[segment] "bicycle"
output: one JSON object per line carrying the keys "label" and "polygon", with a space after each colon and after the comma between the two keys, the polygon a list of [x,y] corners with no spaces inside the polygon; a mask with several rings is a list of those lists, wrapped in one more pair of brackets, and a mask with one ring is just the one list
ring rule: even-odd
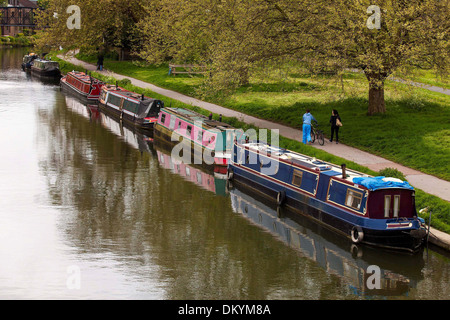
{"label": "bicycle", "polygon": [[318,124],[315,124],[311,126],[311,143],[314,143],[317,138],[318,143],[323,146],[324,144],[324,135],[322,130],[320,130],[320,128]]}

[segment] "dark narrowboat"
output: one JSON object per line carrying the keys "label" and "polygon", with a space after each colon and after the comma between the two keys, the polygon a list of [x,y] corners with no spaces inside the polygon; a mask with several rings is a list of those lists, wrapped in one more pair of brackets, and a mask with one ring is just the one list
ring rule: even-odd
{"label": "dark narrowboat", "polygon": [[256,142],[241,143],[235,141],[232,156],[228,169],[228,179],[249,186],[273,200],[280,206],[284,206],[308,217],[351,239],[355,243],[362,243],[392,249],[416,252],[421,248],[426,236],[426,232],[423,219],[418,217],[415,205],[415,191],[408,183],[395,178],[373,177],[342,167],[291,151]]}
{"label": "dark narrowboat", "polygon": [[60,81],[61,89],[66,92],[74,95],[83,100],[83,102],[90,103],[97,103],[100,96],[101,90],[104,84],[103,82],[97,79],[92,77],[84,72],[72,71],[63,76]]}
{"label": "dark narrowboat", "polygon": [[57,78],[61,77],[61,74],[58,62],[49,60],[41,59],[40,60],[39,58],[34,60],[32,65],[31,66],[31,73],[38,76],[42,77],[53,78]]}
{"label": "dark narrowboat", "polygon": [[165,108],[161,110],[155,129],[155,136],[164,140],[173,145],[179,143],[179,138],[182,137],[183,143],[190,147],[192,157],[185,158],[185,162],[194,160],[194,162],[199,163],[205,162],[210,165],[214,165],[214,171],[220,173],[226,174],[228,163],[230,159],[235,128],[225,123],[211,119],[191,110],[180,108]]}
{"label": "dark narrowboat", "polygon": [[114,118],[134,127],[138,129],[153,132],[154,125],[157,121],[160,110],[164,105],[163,101],[151,98],[132,92],[126,90],[117,86],[107,85],[103,85],[99,99],[99,104],[100,110],[110,115]]}

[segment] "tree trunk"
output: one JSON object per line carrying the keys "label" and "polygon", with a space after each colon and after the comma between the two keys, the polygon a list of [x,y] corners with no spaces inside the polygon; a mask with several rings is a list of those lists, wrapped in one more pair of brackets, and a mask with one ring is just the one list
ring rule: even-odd
{"label": "tree trunk", "polygon": [[372,115],[378,113],[385,113],[386,111],[384,95],[384,85],[380,85],[382,86],[369,86],[369,100],[368,115]]}
{"label": "tree trunk", "polygon": [[249,69],[247,66],[243,66],[239,68],[237,72],[239,76],[239,85],[244,86],[249,84]]}

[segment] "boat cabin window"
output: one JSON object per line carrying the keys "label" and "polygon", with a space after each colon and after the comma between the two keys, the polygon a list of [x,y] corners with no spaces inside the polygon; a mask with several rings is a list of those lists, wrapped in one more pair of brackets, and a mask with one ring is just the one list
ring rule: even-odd
{"label": "boat cabin window", "polygon": [[171,116],[170,118],[169,129],[174,130],[175,128],[176,117],[175,116]]}
{"label": "boat cabin window", "polygon": [[138,105],[132,101],[128,100],[125,100],[123,104],[123,109],[124,109],[133,113],[137,113]]}
{"label": "boat cabin window", "polygon": [[164,124],[165,123],[165,119],[166,115],[165,113],[161,113],[161,123]]}
{"label": "boat cabin window", "polygon": [[202,136],[203,138],[202,130],[199,130],[197,133],[197,141],[202,142]]}
{"label": "boat cabin window", "polygon": [[294,185],[300,187],[302,179],[302,172],[298,170],[294,170],[293,174],[292,183]]}
{"label": "boat cabin window", "polygon": [[349,189],[348,188],[347,192],[345,204],[346,206],[359,210],[362,202],[362,198],[363,194],[359,192]]}
{"label": "boat cabin window", "polygon": [[186,132],[186,134],[190,137],[191,137],[192,127],[191,125],[187,125]]}
{"label": "boat cabin window", "polygon": [[390,195],[386,195],[384,201],[384,216],[385,218],[389,218],[390,214],[390,207],[391,201],[391,197]]}
{"label": "boat cabin window", "polygon": [[119,107],[121,106],[121,102],[122,98],[118,96],[111,94],[109,94],[108,97],[108,103],[109,103],[115,106]]}
{"label": "boat cabin window", "polygon": [[400,201],[400,195],[396,195],[394,196],[393,213],[393,217],[397,218],[398,216],[399,218]]}

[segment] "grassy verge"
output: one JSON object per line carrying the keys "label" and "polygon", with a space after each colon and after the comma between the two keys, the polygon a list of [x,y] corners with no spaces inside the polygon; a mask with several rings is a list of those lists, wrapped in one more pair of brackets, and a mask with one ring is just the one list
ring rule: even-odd
{"label": "grassy verge", "polygon": [[[433,213],[432,218],[431,225],[437,229],[450,234],[450,203],[435,196],[427,194],[421,190],[416,189],[416,205],[418,209],[426,207],[430,207]],[[348,168],[352,169],[372,175],[388,175],[386,172],[374,172],[367,168],[339,157],[330,154],[326,152],[287,138],[280,137],[280,146],[292,150],[330,162],[335,163],[346,163]],[[133,86],[125,81],[117,81],[128,90],[154,97],[165,101],[165,104],[173,107],[188,108],[203,114],[207,115],[209,112],[200,108],[185,104],[176,100],[170,99],[155,93],[149,90]],[[60,61],[61,71],[66,72],[73,70],[84,71],[82,68],[56,58],[56,54],[51,57],[54,60]],[[250,125],[243,123],[236,118],[229,118],[225,117],[223,120],[237,128],[247,129],[256,128]],[[104,75],[93,72],[93,76],[110,83],[115,83],[116,79],[105,77]],[[398,175],[398,177],[404,179],[404,177],[393,168],[389,175]],[[423,215],[422,217],[427,220],[429,215]],[[166,68],[160,68],[160,74]],[[135,67],[140,69],[141,67],[135,65]],[[157,77],[154,73],[152,76]]]}

